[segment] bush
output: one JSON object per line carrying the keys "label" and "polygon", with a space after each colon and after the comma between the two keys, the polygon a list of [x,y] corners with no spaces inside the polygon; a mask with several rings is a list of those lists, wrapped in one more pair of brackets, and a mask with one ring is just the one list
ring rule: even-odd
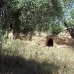
{"label": "bush", "polygon": [[63,27],[59,25],[55,25],[51,27],[53,28],[51,30],[52,34],[57,34],[61,32],[63,28]]}

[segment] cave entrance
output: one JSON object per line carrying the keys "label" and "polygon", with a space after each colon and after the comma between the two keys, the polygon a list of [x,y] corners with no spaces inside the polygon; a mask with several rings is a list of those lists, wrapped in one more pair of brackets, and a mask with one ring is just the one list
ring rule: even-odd
{"label": "cave entrance", "polygon": [[51,38],[50,37],[47,41],[46,46],[53,46],[53,39]]}

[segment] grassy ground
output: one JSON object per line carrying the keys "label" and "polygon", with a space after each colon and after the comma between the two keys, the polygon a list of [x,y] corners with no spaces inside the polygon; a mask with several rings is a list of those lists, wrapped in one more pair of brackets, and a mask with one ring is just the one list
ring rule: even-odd
{"label": "grassy ground", "polygon": [[60,46],[48,47],[44,47],[33,44],[31,42],[27,41],[28,42],[17,40],[4,40],[2,47],[3,47],[2,52],[2,56],[0,56],[2,61],[0,61],[1,62],[0,65],[1,66],[0,69],[0,73],[3,74],[74,74],[74,51],[72,46]]}

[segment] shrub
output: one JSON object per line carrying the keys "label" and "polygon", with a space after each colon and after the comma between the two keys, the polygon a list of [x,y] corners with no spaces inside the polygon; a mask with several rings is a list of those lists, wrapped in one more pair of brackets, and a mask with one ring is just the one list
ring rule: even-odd
{"label": "shrub", "polygon": [[63,27],[59,25],[55,25],[51,27],[53,28],[51,30],[52,34],[57,34],[61,32],[63,28]]}

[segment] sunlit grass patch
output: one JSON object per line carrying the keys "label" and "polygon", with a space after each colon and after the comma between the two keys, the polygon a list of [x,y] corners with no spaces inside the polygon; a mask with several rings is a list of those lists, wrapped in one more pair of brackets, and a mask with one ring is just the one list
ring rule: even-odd
{"label": "sunlit grass patch", "polygon": [[[24,59],[28,61],[29,60],[34,60],[35,62],[40,63],[40,65],[38,64],[38,68],[40,68],[40,70],[36,70],[42,73],[43,74],[43,73],[48,74],[73,74],[74,72],[74,50],[73,52],[72,47],[68,46],[66,46],[58,48],[57,46],[55,47],[56,46],[52,47],[48,47],[48,48],[36,45],[35,45],[28,44],[32,42],[29,42],[17,40],[11,40],[13,41],[8,40],[7,41],[3,43],[3,50],[2,48],[3,55],[8,55],[16,57],[14,56],[20,56],[24,58]],[[28,64],[27,67],[31,67],[31,64],[29,63],[28,62],[29,66]]]}

